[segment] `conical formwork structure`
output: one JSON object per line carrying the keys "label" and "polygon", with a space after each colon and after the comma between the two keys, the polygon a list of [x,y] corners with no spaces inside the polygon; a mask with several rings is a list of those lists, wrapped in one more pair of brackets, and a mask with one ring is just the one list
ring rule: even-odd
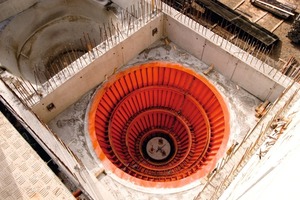
{"label": "conical formwork structure", "polygon": [[229,114],[223,98],[211,83],[201,76],[190,70],[178,64],[162,62],[152,62],[130,68],[110,78],[96,93],[91,103],[88,115],[89,124],[88,128],[93,145],[97,155],[107,169],[112,171],[120,177],[146,187],[160,187],[169,188],[180,187],[190,183],[208,174],[215,166],[217,160],[223,153],[229,137]]}

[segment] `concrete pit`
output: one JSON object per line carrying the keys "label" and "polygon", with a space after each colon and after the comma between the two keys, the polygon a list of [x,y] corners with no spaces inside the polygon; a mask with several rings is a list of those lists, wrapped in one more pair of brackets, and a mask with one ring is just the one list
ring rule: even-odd
{"label": "concrete pit", "polygon": [[88,115],[88,128],[95,152],[107,169],[123,178],[141,186],[171,188],[184,186],[206,175],[214,168],[217,161],[224,153],[229,136],[229,113],[225,102],[222,96],[212,84],[204,77],[176,63],[156,61],[132,67],[113,76],[97,91],[91,103]]}
{"label": "concrete pit", "polygon": [[[97,171],[104,167],[106,175],[101,175],[98,180],[106,186],[116,199],[138,199],[157,198],[161,199],[163,193],[164,199],[181,199],[179,198],[192,199],[198,193],[202,186],[201,182],[205,177],[198,179],[214,168],[219,156],[224,155],[224,148],[226,149],[236,142],[241,142],[245,134],[253,127],[256,122],[254,115],[254,108],[259,104],[260,100],[253,96],[213,69],[208,76],[203,77],[203,72],[207,70],[208,66],[198,59],[182,49],[173,43],[166,45],[163,39],[152,44],[148,50],[142,52],[120,69],[111,77],[100,86],[96,93],[94,89],[85,94],[82,98],[53,119],[48,124],[58,135],[85,164],[92,171]],[[92,133],[87,130],[89,123],[96,123],[91,120],[87,120],[88,113],[91,113],[91,109],[88,105],[92,102],[96,108],[100,107],[99,103],[106,90],[111,95],[111,91],[106,89],[115,84],[118,85],[125,80],[126,74],[130,74],[137,70],[147,69],[147,65],[151,69],[151,63],[156,63],[153,67],[160,67],[158,63],[162,63],[165,68],[169,64],[181,73],[193,77],[199,78],[200,85],[208,84],[210,89],[217,94],[217,99],[221,101],[223,105],[219,104],[220,112],[223,112],[222,107],[229,112],[223,117],[230,128],[230,135],[224,132],[224,141],[220,140],[211,140],[211,142],[221,142],[223,146],[219,148],[219,153],[211,152],[207,154],[216,156],[210,161],[206,160],[206,165],[202,166],[203,171],[200,170],[192,176],[172,181],[168,180],[168,176],[161,176],[161,179],[150,183],[145,179],[138,179],[122,170],[123,168],[119,169],[108,159],[110,155],[103,152],[98,142],[96,135],[96,130],[92,128]],[[183,130],[186,126],[186,122],[180,124],[180,118],[176,117],[178,113],[171,112],[171,120],[174,120],[174,115],[178,122],[178,127],[182,125]],[[141,119],[142,122],[143,117],[153,115],[153,112],[148,111],[135,119]],[[175,89],[171,87],[171,91],[175,91],[181,88],[188,88],[185,83]],[[137,148],[137,154],[130,152],[130,154],[135,155],[146,156]],[[170,86],[162,84],[160,89],[155,89],[161,91]],[[167,115],[168,113],[163,110],[159,110],[161,114]],[[171,132],[158,130],[166,135]],[[153,86],[153,80],[152,85],[147,87],[154,88],[159,85]],[[204,111],[202,116],[207,117],[207,113]],[[126,99],[121,101],[125,103],[131,98]],[[132,93],[138,94],[138,90],[127,95],[123,94],[127,96]],[[145,60],[149,60],[149,64],[145,64]],[[119,144],[115,144],[116,148],[120,148]],[[228,142],[226,146],[226,137],[228,137]],[[181,106],[175,103],[173,106]],[[231,115],[228,123],[228,115]],[[148,139],[153,138],[157,136],[151,136]],[[151,135],[152,131],[147,131]],[[147,141],[147,137],[142,141]],[[175,172],[175,176],[180,177]],[[195,177],[199,177],[195,182]],[[98,132],[100,136],[103,133]],[[168,165],[167,161],[164,165]],[[145,105],[141,103],[138,105]]]}

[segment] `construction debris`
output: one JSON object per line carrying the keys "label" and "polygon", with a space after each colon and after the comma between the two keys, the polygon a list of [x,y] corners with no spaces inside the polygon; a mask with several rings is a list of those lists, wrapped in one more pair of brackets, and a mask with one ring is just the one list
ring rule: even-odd
{"label": "construction debris", "polygon": [[105,176],[106,173],[104,169],[105,168],[100,168],[99,170],[95,172],[95,177],[97,178],[102,174],[104,174]]}
{"label": "construction debris", "polygon": [[270,127],[270,128],[274,129],[273,130],[268,136],[266,140],[262,145],[259,150],[258,157],[259,155],[259,159],[262,159],[263,156],[267,154],[267,153],[274,144],[275,144],[278,139],[283,133],[287,128],[290,123],[291,123],[292,117],[287,117],[289,118],[283,117],[277,117],[272,123]]}
{"label": "construction debris", "polygon": [[268,11],[279,17],[286,19],[291,16],[293,16],[295,15],[295,11],[297,7],[297,6],[291,4],[283,3],[280,2],[275,0],[251,0],[251,3],[256,6]]}
{"label": "construction debris", "polygon": [[275,119],[272,124],[271,127],[273,130],[274,128],[274,131],[280,134],[285,130],[286,130],[292,119],[293,118],[288,117],[290,118],[281,117],[276,119]]}
{"label": "construction debris", "polygon": [[288,33],[287,36],[292,42],[296,43],[300,43],[300,15],[298,15],[294,21],[291,27],[291,29]]}
{"label": "construction debris", "polygon": [[228,150],[227,149],[226,155],[229,156],[230,156],[235,149],[236,147],[239,143],[238,142],[234,142]]}
{"label": "construction debris", "polygon": [[300,73],[300,69],[298,61],[296,60],[294,56],[291,56],[287,62],[283,65],[280,71],[283,74],[290,77],[294,78],[298,77]]}
{"label": "construction debris", "polygon": [[203,72],[204,75],[208,75],[214,68],[214,65],[212,64],[211,63],[210,67]]}
{"label": "construction debris", "polygon": [[275,26],[275,27],[271,29],[273,30],[269,30],[273,33],[284,21],[285,20],[280,20]]}
{"label": "construction debris", "polygon": [[165,45],[170,45],[170,42],[168,38],[167,37],[164,39]]}
{"label": "construction debris", "polygon": [[259,106],[255,108],[256,114],[254,115],[258,118],[260,118],[265,115],[270,105],[270,101],[266,100],[265,102],[259,104]]}
{"label": "construction debris", "polygon": [[[264,44],[265,46],[269,46],[273,44],[277,41],[278,41],[278,37],[274,34],[255,23],[253,23],[246,17],[245,17],[238,12],[228,7],[224,4],[219,1],[203,0],[195,0],[198,4],[206,9],[206,15],[211,15],[216,17],[213,18],[218,19],[219,16],[219,23],[220,23],[226,26],[235,27],[239,31],[238,36],[241,32],[245,33],[251,37],[252,37]],[[243,1],[242,1],[236,5],[235,8],[237,9]],[[249,13],[244,14],[249,16]],[[213,21],[218,23],[218,20]]]}

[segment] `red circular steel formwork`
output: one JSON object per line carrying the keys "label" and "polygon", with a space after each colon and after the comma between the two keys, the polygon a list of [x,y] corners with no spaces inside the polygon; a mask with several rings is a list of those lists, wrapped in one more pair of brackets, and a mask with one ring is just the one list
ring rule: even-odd
{"label": "red circular steel formwork", "polygon": [[226,104],[220,94],[213,85],[200,75],[178,64],[166,62],[151,62],[130,68],[110,78],[95,94],[90,106],[88,130],[96,153],[106,168],[121,178],[142,186],[149,187],[175,188],[184,186],[208,174],[215,166],[216,162],[224,153],[229,136],[229,115]]}

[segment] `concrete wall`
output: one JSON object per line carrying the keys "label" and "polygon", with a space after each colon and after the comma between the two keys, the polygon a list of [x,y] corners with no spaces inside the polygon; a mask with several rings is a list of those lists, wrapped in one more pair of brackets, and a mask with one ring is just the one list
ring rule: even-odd
{"label": "concrete wall", "polygon": [[8,0],[4,1],[1,1],[0,4],[0,22],[5,20],[6,19],[15,15],[25,10],[31,6],[38,2],[38,0],[21,0],[23,1],[17,0]]}
{"label": "concrete wall", "polygon": [[[184,19],[178,15],[178,17],[173,17],[167,14],[165,16],[165,28],[164,26],[165,35],[172,41],[208,65],[213,64],[216,70],[223,74],[223,75],[255,96],[262,100],[268,99],[274,102],[284,89],[285,86],[277,82],[261,71],[245,62],[237,56],[233,54],[233,50],[242,51],[234,45],[231,51],[226,50],[223,48],[225,44],[221,43],[222,37],[217,45],[213,40],[218,42],[214,37],[220,37],[215,35],[209,30],[203,27],[197,28],[197,25],[193,24],[192,20]],[[180,20],[187,21],[184,25]],[[191,27],[196,27],[197,32],[193,29]],[[257,65],[261,63],[259,61]],[[190,25],[190,27],[186,25]]]}
{"label": "concrete wall", "polygon": [[[245,61],[237,56],[233,51],[240,51],[239,47],[233,46],[230,52],[220,44],[213,42],[211,38],[216,37],[209,30],[196,32],[178,20],[178,17],[174,18],[167,14],[156,18],[127,38],[126,38],[102,56],[97,59],[39,102],[33,109],[46,123],[66,108],[77,101],[81,96],[105,80],[105,77],[109,76],[113,73],[115,69],[126,64],[138,54],[154,42],[164,36],[166,36],[176,44],[207,64],[209,65],[213,64],[218,71],[231,80],[255,96],[262,100],[266,100],[275,101],[287,85],[277,82],[261,71],[251,65],[247,60]],[[53,102],[55,107],[52,111],[48,111],[46,106]],[[152,30],[157,27],[159,32],[152,37]],[[257,66],[262,62],[256,62]]]}
{"label": "concrete wall", "polygon": [[[106,79],[106,77],[112,75],[115,69],[124,65],[139,54],[142,51],[154,42],[161,38],[163,34],[163,16],[161,15],[154,19],[138,31],[134,33],[98,58],[71,78],[58,88],[44,98],[37,104],[33,107],[33,111],[46,123],[68,107],[77,101],[86,93],[98,85]],[[56,107],[50,111],[45,107],[51,103]],[[156,35],[152,36],[152,30],[155,28],[159,29]]]}
{"label": "concrete wall", "polygon": [[[250,159],[239,174],[229,186],[219,199],[222,200],[246,200],[253,199],[258,200],[271,199],[275,200],[284,199],[299,199],[299,187],[298,187],[300,176],[299,167],[300,169],[300,164],[298,161],[300,150],[299,141],[300,143],[300,137],[299,133],[300,129],[300,115],[298,112],[300,106],[299,95],[297,97],[296,103],[287,112],[286,117],[292,117],[292,121],[288,126],[286,130],[279,134],[280,124],[278,129],[277,136],[275,136],[275,129],[269,134],[276,138],[280,137],[273,146],[271,142],[276,142],[270,138],[264,143],[262,145],[255,155]],[[263,152],[267,150],[266,154],[263,153],[261,158],[258,157],[259,152]]]}
{"label": "concrete wall", "polygon": [[[90,0],[86,0],[83,4],[81,0],[63,1],[65,0],[53,0],[49,1],[40,1],[30,8],[19,14],[13,17],[0,33],[0,63],[8,69],[12,73],[17,76],[21,76],[27,80],[34,82],[35,78],[33,74],[34,68],[38,68],[40,71],[44,71],[44,67],[48,64],[49,59],[54,58],[63,52],[73,49],[85,49],[79,39],[83,39],[84,33],[89,33],[89,37],[99,43],[99,28],[105,23],[111,22],[111,20],[116,21],[116,15],[111,11],[107,11],[104,6],[96,2]],[[23,1],[17,0],[17,5],[22,4]],[[0,4],[0,16],[1,14],[2,4]],[[13,2],[13,0],[9,0],[8,2]],[[23,0],[26,2],[29,0]]]}

